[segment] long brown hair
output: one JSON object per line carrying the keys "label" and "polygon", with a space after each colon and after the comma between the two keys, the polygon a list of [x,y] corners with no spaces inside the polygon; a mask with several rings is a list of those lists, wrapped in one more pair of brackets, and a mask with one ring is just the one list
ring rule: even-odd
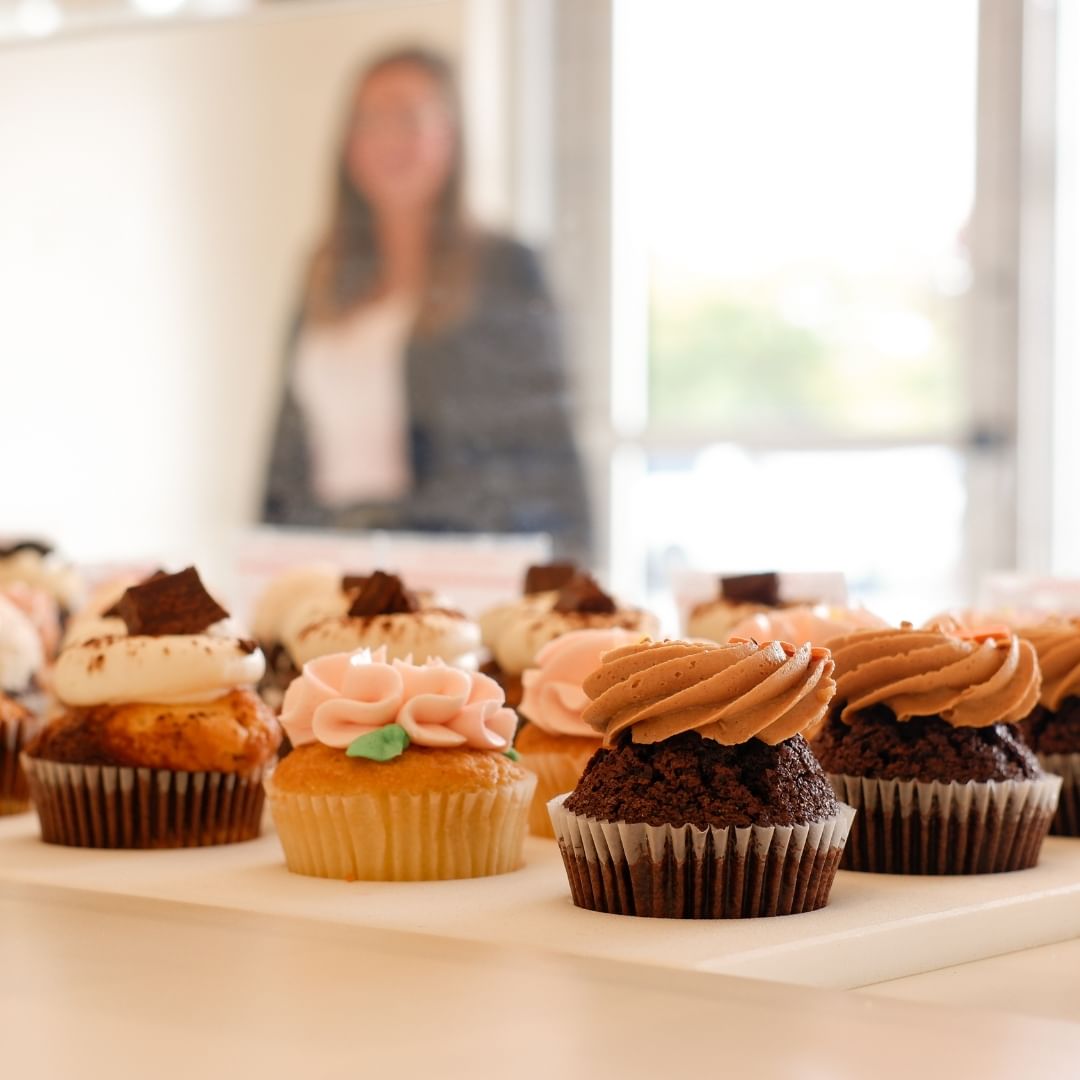
{"label": "long brown hair", "polygon": [[434,81],[445,103],[455,132],[455,151],[451,168],[435,209],[427,279],[414,329],[422,336],[430,336],[462,318],[471,303],[478,237],[466,214],[464,195],[465,161],[462,108],[454,71],[446,57],[422,47],[406,47],[387,52],[366,66],[351,82],[352,93],[338,150],[329,223],[311,258],[305,292],[305,316],[317,323],[335,322],[372,297],[379,286],[382,256],[376,241],[373,206],[351,180],[347,161],[358,99],[365,84],[376,74],[392,66],[407,65],[420,69]]}

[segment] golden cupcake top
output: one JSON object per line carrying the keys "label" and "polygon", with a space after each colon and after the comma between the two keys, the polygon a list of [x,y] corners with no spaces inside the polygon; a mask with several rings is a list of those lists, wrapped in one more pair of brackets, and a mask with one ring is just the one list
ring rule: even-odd
{"label": "golden cupcake top", "polygon": [[918,629],[906,623],[899,628],[859,630],[830,641],[842,720],[878,704],[889,708],[900,722],[916,717],[937,716],[956,727],[984,727],[999,723],[1014,723],[1026,717],[1038,702],[1040,685],[1039,667],[1034,647],[1004,626],[964,630],[949,622]]}
{"label": "golden cupcake top", "polygon": [[1080,697],[1080,618],[1068,619],[1049,619],[1036,625],[1018,626],[1016,632],[1024,640],[1031,643],[1037,654],[1042,676],[1040,704],[1053,711],[1057,711],[1068,697]]}
{"label": "golden cupcake top", "polygon": [[721,645],[680,641],[643,642],[607,652],[600,667],[587,677],[582,687],[591,700],[582,717],[609,745],[628,730],[634,743],[654,743],[690,731],[728,746],[756,738],[772,746],[817,726],[824,718],[834,693],[833,662],[828,649],[776,641],[761,644],[750,640]]}

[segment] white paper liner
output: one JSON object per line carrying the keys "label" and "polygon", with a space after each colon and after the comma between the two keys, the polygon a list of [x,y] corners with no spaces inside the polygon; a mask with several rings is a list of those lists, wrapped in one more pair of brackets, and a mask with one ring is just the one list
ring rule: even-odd
{"label": "white paper liner", "polygon": [[278,790],[270,779],[266,785],[273,818],[290,872],[343,880],[414,881],[477,877],[504,873],[520,868],[529,806],[537,780],[531,772],[520,780],[491,789],[472,792],[355,795],[349,796],[292,794]]}
{"label": "white paper liner", "polygon": [[529,830],[531,834],[551,839],[555,837],[547,804],[556,795],[570,791],[577,785],[586,764],[595,752],[594,748],[565,753],[551,752],[521,752],[519,764],[537,775],[538,783],[529,809]]}
{"label": "white paper liner", "polygon": [[1057,806],[1062,780],[1057,776],[1028,780],[950,782],[905,780],[881,780],[842,774],[828,774],[838,797],[860,810],[841,864],[844,869],[901,874],[967,874],[1011,871],[1034,866]]}
{"label": "white paper liner", "polygon": [[263,782],[269,768],[260,768],[244,774],[184,771],[101,765],[80,765],[52,762],[22,754],[22,761],[45,842],[69,846],[100,848],[175,848],[213,845],[251,840],[259,836],[264,800]]}
{"label": "white paper liner", "polygon": [[41,726],[41,721],[35,715],[32,719],[15,721],[0,720],[0,816],[28,811],[31,804],[28,783],[20,762],[22,750]]}
{"label": "white paper liner", "polygon": [[1037,755],[1041,765],[1047,772],[1061,777],[1062,785],[1058,806],[1051,825],[1050,834],[1073,837],[1080,837],[1080,753],[1054,754],[1041,754]]}
{"label": "white paper liner", "polygon": [[782,915],[815,910],[825,905],[856,811],[841,803],[835,816],[812,823],[793,826],[701,827],[608,822],[566,811],[562,794],[548,802],[548,809],[569,877],[572,897],[576,906],[608,913],[671,918],[725,918]]}

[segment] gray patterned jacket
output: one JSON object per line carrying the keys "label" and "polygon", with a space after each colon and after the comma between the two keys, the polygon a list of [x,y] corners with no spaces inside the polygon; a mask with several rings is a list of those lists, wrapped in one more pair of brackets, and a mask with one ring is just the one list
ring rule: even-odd
{"label": "gray patterned jacket", "polygon": [[511,240],[493,237],[485,241],[472,309],[465,319],[437,337],[410,341],[405,359],[414,489],[406,500],[333,509],[320,504],[312,488],[304,417],[291,390],[291,370],[300,323],[295,321],[284,368],[281,405],[270,459],[263,514],[269,523],[329,528],[472,532],[550,532],[558,554],[588,562],[590,542],[589,515],[580,460],[573,438],[557,316],[536,259],[531,250]]}

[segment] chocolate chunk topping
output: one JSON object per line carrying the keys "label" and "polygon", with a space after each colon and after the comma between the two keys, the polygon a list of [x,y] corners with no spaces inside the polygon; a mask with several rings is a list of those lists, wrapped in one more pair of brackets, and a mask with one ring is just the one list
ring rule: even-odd
{"label": "chocolate chunk topping", "polygon": [[366,584],[369,579],[369,575],[353,574],[345,574],[341,580],[341,587],[343,592],[349,593],[362,588]]}
{"label": "chocolate chunk topping", "polygon": [[771,572],[725,577],[720,578],[720,594],[722,599],[734,604],[753,603],[771,606],[780,606],[780,581],[779,574]]}
{"label": "chocolate chunk topping", "polygon": [[46,542],[35,539],[24,539],[15,541],[8,545],[0,545],[0,558],[6,558],[25,550],[33,551],[42,556],[46,556],[52,553],[54,547]]}
{"label": "chocolate chunk topping", "polygon": [[820,820],[837,813],[833,789],[802,735],[797,735],[774,747],[755,739],[729,747],[690,731],[653,744],[637,744],[625,738],[612,748],[599,750],[590,760],[579,783],[565,803],[567,810],[603,820],[637,823],[704,826],[789,825]]}
{"label": "chocolate chunk topping", "polygon": [[839,719],[840,704],[814,741],[813,748],[826,772],[892,780],[979,782],[1037,778],[1043,775],[1037,760],[1012,725],[999,724],[978,728],[953,726],[939,717],[916,717],[900,723],[886,706],[874,706],[851,716],[850,723]]}
{"label": "chocolate chunk topping", "polygon": [[559,589],[574,577],[577,572],[575,565],[570,562],[558,562],[554,563],[530,565],[526,573],[523,589],[524,595],[530,595]]}
{"label": "chocolate chunk topping", "polygon": [[577,573],[560,588],[554,610],[561,613],[584,613],[613,614],[617,610],[615,601],[603,591],[593,577],[583,572]]}
{"label": "chocolate chunk topping", "polygon": [[417,612],[420,606],[416,596],[405,588],[400,578],[377,570],[364,579],[352,579],[358,582],[358,590],[348,611],[349,616],[360,617]]}
{"label": "chocolate chunk topping", "polygon": [[[121,617],[120,606],[123,596],[114,604],[102,613],[102,617],[108,618]],[[143,579],[139,584],[144,584],[148,582],[157,580],[163,577],[168,576],[166,571],[159,568],[146,578]]]}
{"label": "chocolate chunk topping", "polygon": [[257,643],[251,639],[239,639],[237,643],[239,650],[246,654],[252,654],[258,647]]}
{"label": "chocolate chunk topping", "polygon": [[174,574],[157,573],[145,581],[126,590],[116,606],[115,614],[123,620],[130,634],[135,635],[197,634],[229,615],[207,592],[193,566],[182,571]]}

